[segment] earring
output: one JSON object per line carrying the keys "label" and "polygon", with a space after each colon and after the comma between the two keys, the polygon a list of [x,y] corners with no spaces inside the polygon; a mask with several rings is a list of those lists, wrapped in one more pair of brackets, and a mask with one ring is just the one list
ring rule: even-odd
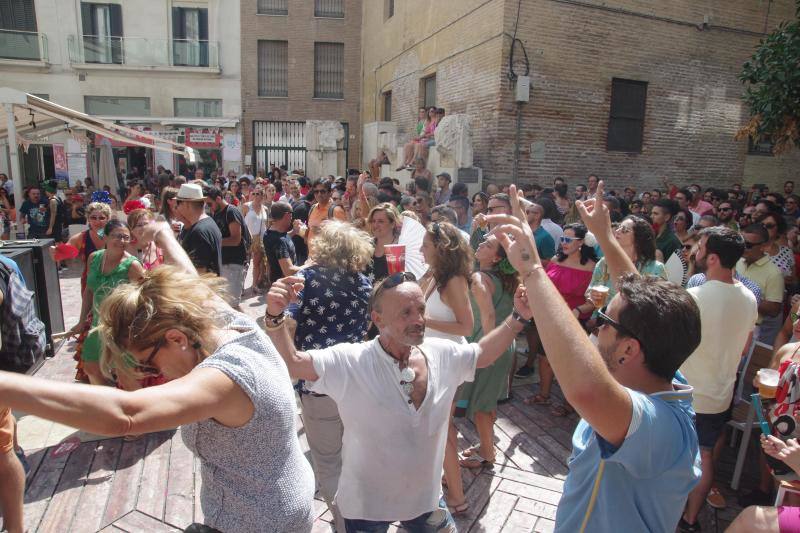
{"label": "earring", "polygon": [[621,357],[618,361],[619,364],[623,364],[625,360],[624,356],[622,359]]}
{"label": "earring", "polygon": [[184,351],[187,349],[187,346],[183,345],[181,349]]}

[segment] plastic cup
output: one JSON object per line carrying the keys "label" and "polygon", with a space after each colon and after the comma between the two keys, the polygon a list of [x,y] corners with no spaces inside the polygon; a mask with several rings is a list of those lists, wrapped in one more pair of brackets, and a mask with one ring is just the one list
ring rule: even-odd
{"label": "plastic cup", "polygon": [[780,375],[777,370],[762,368],[757,373],[759,384],[759,393],[762,398],[767,399],[775,399],[777,388],[779,381]]}
{"label": "plastic cup", "polygon": [[601,309],[606,306],[607,299],[609,294],[609,287],[602,285],[597,285],[590,288],[590,297],[596,309]]}
{"label": "plastic cup", "polygon": [[384,251],[387,262],[389,275],[405,271],[405,245],[398,244],[384,245]]}

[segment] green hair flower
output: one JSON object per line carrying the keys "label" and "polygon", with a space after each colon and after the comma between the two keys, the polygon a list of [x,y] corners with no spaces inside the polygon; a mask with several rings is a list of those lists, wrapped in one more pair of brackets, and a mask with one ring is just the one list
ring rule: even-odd
{"label": "green hair flower", "polygon": [[504,257],[497,265],[499,271],[503,274],[507,275],[511,275],[516,274],[517,271],[515,269],[511,264],[507,257]]}

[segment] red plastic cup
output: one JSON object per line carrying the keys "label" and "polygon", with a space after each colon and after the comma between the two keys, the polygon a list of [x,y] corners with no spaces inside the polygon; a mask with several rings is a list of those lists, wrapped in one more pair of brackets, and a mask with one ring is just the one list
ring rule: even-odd
{"label": "red plastic cup", "polygon": [[405,245],[398,244],[384,245],[384,251],[387,262],[389,275],[405,271]]}

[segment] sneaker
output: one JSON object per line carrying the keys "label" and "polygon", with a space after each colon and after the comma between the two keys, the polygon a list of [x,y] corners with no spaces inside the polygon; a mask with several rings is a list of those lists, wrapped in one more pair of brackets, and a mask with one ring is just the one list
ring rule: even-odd
{"label": "sneaker", "polygon": [[23,467],[26,477],[30,472],[30,466],[24,451],[22,448],[18,448],[15,450],[15,454],[19,460]]}
{"label": "sneaker", "polygon": [[520,378],[526,378],[534,374],[535,370],[534,368],[526,365],[524,365],[515,372],[515,377]]}
{"label": "sneaker", "polygon": [[699,522],[695,522],[694,524],[690,524],[685,521],[683,517],[681,517],[678,524],[678,530],[682,533],[696,533],[701,531],[701,528]]}

